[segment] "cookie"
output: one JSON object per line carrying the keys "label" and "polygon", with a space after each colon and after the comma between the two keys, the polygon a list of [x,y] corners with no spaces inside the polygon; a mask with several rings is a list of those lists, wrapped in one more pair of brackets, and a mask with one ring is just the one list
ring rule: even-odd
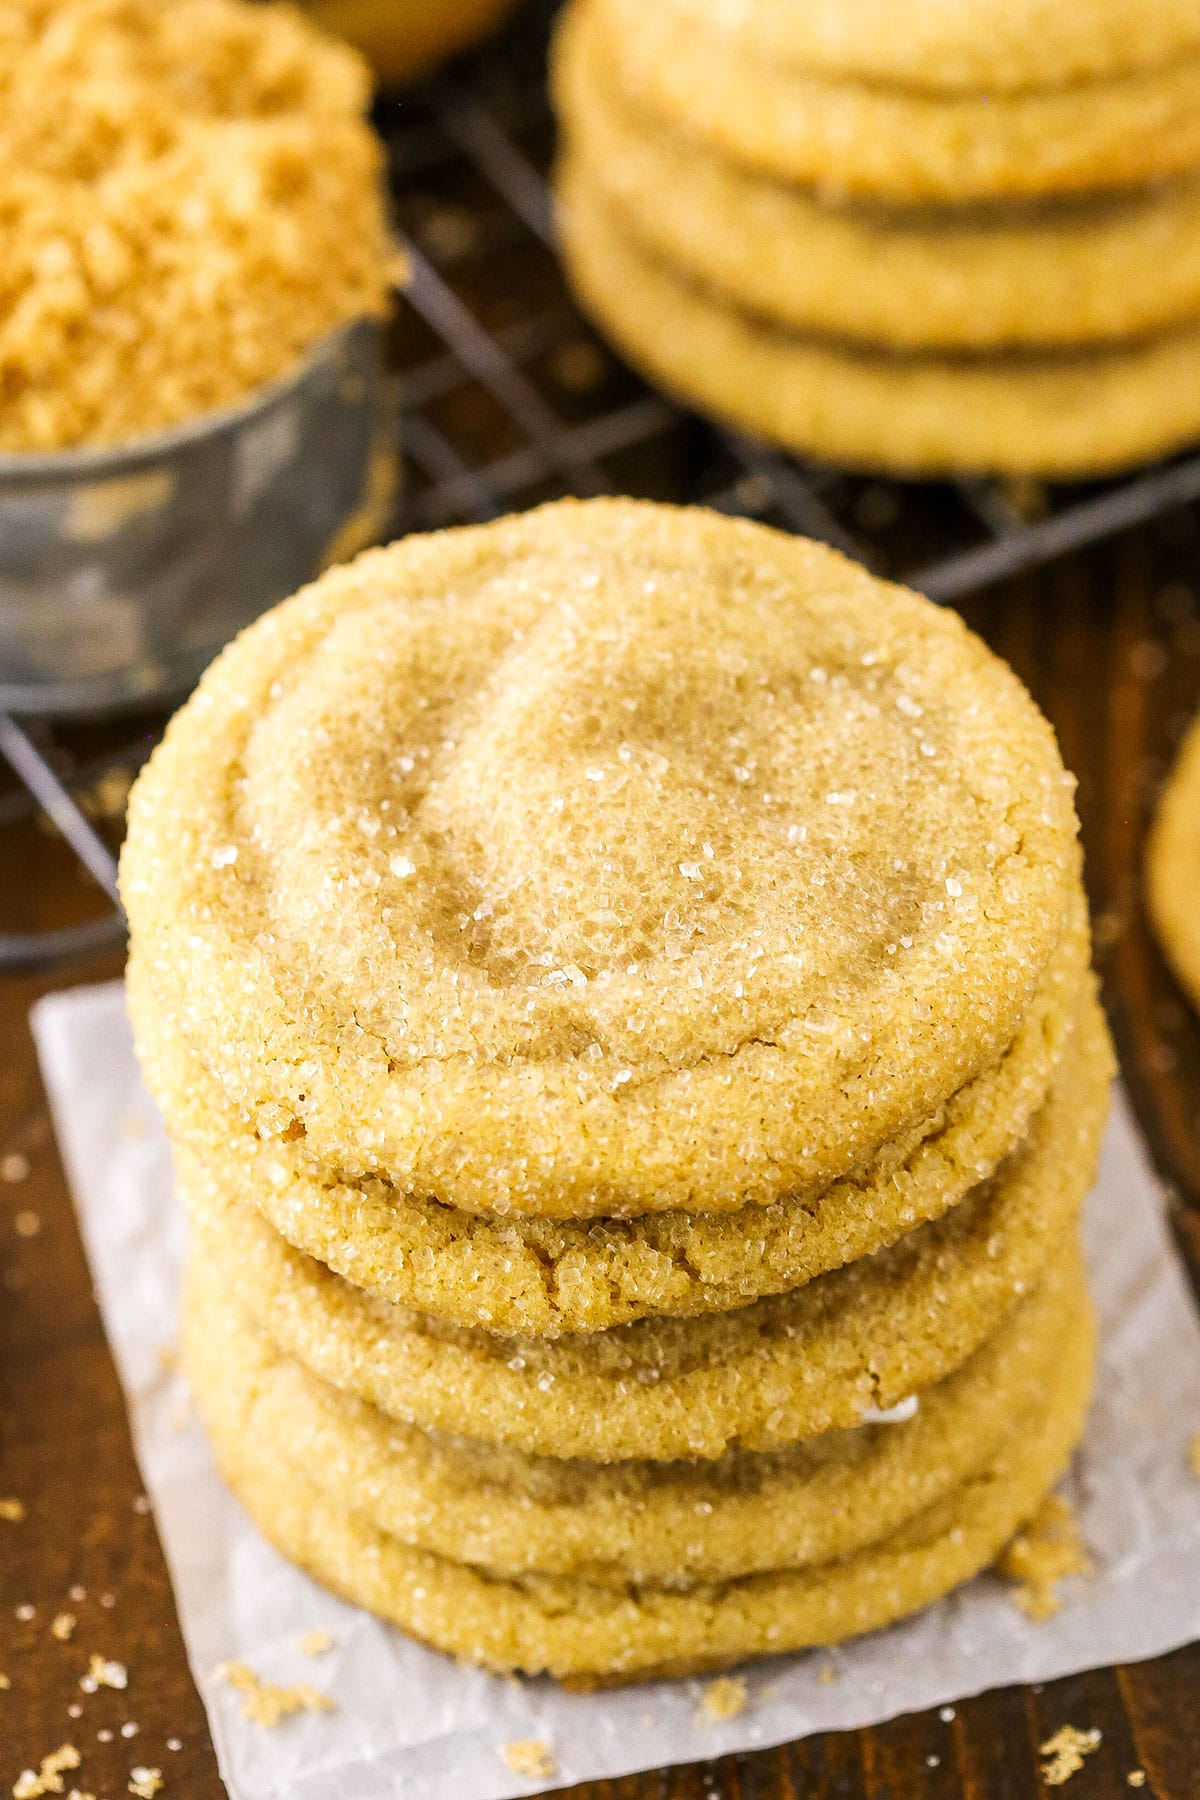
{"label": "cookie", "polygon": [[685,1320],[652,1318],[604,1332],[549,1341],[454,1328],[365,1294],[285,1243],[253,1210],[230,1201],[187,1152],[176,1153],[180,1190],[193,1222],[193,1254],[213,1270],[239,1308],[283,1355],[399,1420],[549,1456],[597,1460],[716,1458],[732,1447],[765,1451],[860,1421],[867,1407],[889,1408],[947,1376],[983,1343],[1067,1241],[1093,1174],[1106,1108],[1112,1056],[1098,1003],[1087,1001],[1064,1069],[1023,1150],[952,1212],[877,1253],[789,1292],[728,1313]]}
{"label": "cookie", "polygon": [[911,1133],[882,1147],[861,1170],[812,1199],[718,1214],[668,1213],[626,1221],[554,1221],[467,1214],[398,1192],[378,1180],[352,1186],[320,1175],[289,1143],[258,1140],[182,1040],[163,1029],[136,954],[127,970],[127,997],[145,1077],[176,1138],[205,1164],[223,1193],[257,1209],[288,1242],[382,1299],[460,1324],[540,1337],[601,1329],[653,1314],[683,1316],[727,1310],[866,1255],[953,1206],[1022,1142],[1067,1048],[1086,978],[1089,946],[1083,895],[1012,1045],[1002,1058]]}
{"label": "cookie", "polygon": [[356,44],[368,57],[385,83],[406,83],[424,75],[445,59],[463,50],[493,30],[512,6],[513,0],[301,0],[304,7],[322,27]]}
{"label": "cookie", "polygon": [[1082,1430],[1092,1371],[1092,1337],[1086,1326],[1079,1330],[1028,1406],[1017,1411],[1008,1440],[984,1466],[881,1544],[812,1569],[762,1574],[678,1592],[630,1583],[621,1588],[553,1575],[501,1581],[450,1559],[415,1550],[333,1503],[310,1479],[233,1422],[221,1403],[204,1413],[221,1469],[262,1531],[281,1551],[345,1598],[375,1611],[419,1639],[477,1666],[578,1680],[629,1680],[710,1670],[757,1656],[839,1641],[882,1625],[925,1605],[990,1563],[1060,1475]]}
{"label": "cookie", "polygon": [[797,453],[857,468],[913,475],[950,475],[968,471],[1069,479],[1102,474],[1179,448],[1200,434],[1200,325],[1114,346],[977,356],[890,353],[792,333],[741,311],[669,270],[634,238],[581,168],[570,164],[559,173],[560,217],[565,259],[578,294],[603,331],[649,377],[691,405]]}
{"label": "cookie", "polygon": [[1080,0],[1067,6],[1056,0],[907,0],[900,16],[892,0],[807,0],[800,7],[789,0],[659,0],[658,11],[697,33],[718,36],[732,47],[780,67],[932,91],[1012,92],[1093,81],[1163,65],[1200,52],[1200,16],[1191,0],[1143,0],[1135,9],[1122,0]]}
{"label": "cookie", "polygon": [[1160,945],[1177,979],[1196,1005],[1200,1007],[1200,910],[1196,905],[1200,882],[1200,725],[1193,723],[1181,746],[1178,758],[1162,792],[1148,839],[1146,855],[1146,882],[1150,916]]}
{"label": "cookie", "polygon": [[1074,1243],[974,1356],[895,1420],[830,1433],[774,1455],[732,1454],[708,1464],[630,1462],[612,1465],[549,1459],[405,1426],[340,1392],[277,1353],[240,1315],[202,1260],[191,1268],[185,1309],[185,1362],[206,1416],[222,1414],[269,1455],[298,1468],[335,1508],[359,1515],[405,1544],[509,1578],[533,1572],[585,1576],[589,1581],[680,1586],[839,1559],[889,1535],[988,1462],[1025,1406],[1085,1326],[1087,1309],[1079,1249]]}
{"label": "cookie", "polygon": [[622,102],[588,12],[569,7],[562,19],[555,55],[557,103],[565,143],[589,191],[602,197],[651,256],[747,310],[791,329],[902,349],[974,349],[1011,345],[1075,345],[1145,334],[1200,315],[1200,179],[1190,176],[1138,190],[1043,203],[896,210],[866,203],[831,205],[814,190],[758,176]]}
{"label": "cookie", "polygon": [[398,1188],[470,1211],[572,1218],[737,1209],[813,1195],[936,1110],[1008,1049],[1061,936],[1077,876],[1073,798],[1051,732],[1018,681],[950,612],[880,582],[824,547],[710,513],[599,499],[560,504],[488,526],[407,539],[334,572],[251,627],[210,669],[135,785],[121,876],[135,944],[168,1030],[181,1034],[262,1136],[287,1139],[335,1176],[383,1176]]}
{"label": "cookie", "polygon": [[1200,161],[1200,56],[1195,52],[1155,67],[1092,81],[999,94],[991,89],[946,93],[813,75],[743,51],[739,35],[698,28],[671,6],[644,6],[637,0],[578,0],[590,6],[629,102],[729,159],[792,182],[819,185],[832,192],[900,201],[1017,197],[1136,185],[1195,167]]}

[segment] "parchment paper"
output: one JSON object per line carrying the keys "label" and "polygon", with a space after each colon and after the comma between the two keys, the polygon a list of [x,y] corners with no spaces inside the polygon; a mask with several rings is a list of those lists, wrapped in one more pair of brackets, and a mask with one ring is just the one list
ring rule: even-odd
{"label": "parchment paper", "polygon": [[[161,1351],[173,1342],[184,1234],[161,1125],[137,1075],[119,984],[51,996],[35,1011],[35,1034],[110,1342],[126,1389],[137,1451],[169,1562],[190,1659],[206,1702],[224,1778],[233,1800],[431,1800],[488,1800],[786,1741],[815,1731],[868,1724],[1011,1682],[1031,1682],[1163,1652],[1200,1634],[1200,1480],[1189,1468],[1189,1443],[1200,1428],[1200,1327],[1162,1216],[1162,1199],[1120,1092],[1087,1216],[1087,1243],[1104,1336],[1103,1362],[1084,1452],[1068,1485],[1097,1566],[1053,1619],[1032,1624],[999,1578],[986,1575],[916,1619],[843,1648],[759,1664],[749,1671],[750,1705],[732,1721],[704,1724],[697,1716],[701,1683],[671,1683],[587,1696],[567,1696],[550,1683],[505,1681],[464,1670],[328,1596],[266,1546],[216,1478],[179,1375],[164,1368]],[[242,1659],[271,1682],[313,1682],[335,1700],[336,1713],[296,1717],[271,1731],[243,1720],[237,1695],[212,1674],[227,1659]],[[555,1781],[522,1780],[505,1767],[500,1746],[529,1737],[549,1741],[559,1770]],[[302,1655],[298,1639],[312,1629],[328,1630],[336,1645],[318,1661]]]}

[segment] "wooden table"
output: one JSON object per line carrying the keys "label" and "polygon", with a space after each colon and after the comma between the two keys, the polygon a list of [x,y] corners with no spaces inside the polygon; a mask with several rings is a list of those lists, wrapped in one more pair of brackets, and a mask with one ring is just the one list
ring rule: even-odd
{"label": "wooden table", "polygon": [[[162,1767],[165,1799],[214,1800],[222,1794],[199,1700],[188,1672],[154,1520],[138,1507],[141,1485],[51,1132],[25,1018],[37,994],[64,983],[62,977],[0,982],[0,1158],[26,1158],[28,1177],[0,1183],[0,1496],[21,1495],[29,1510],[22,1524],[0,1522],[0,1669],[12,1685],[0,1694],[0,1796],[22,1769],[69,1740],[85,1755],[77,1784],[102,1800],[123,1796],[133,1764]],[[1178,1197],[1173,1220],[1194,1281],[1200,1271],[1200,1028],[1174,988],[1146,932],[1140,904],[1140,860],[1148,803],[1200,692],[1200,522],[1196,513],[1187,513],[980,601],[968,617],[1020,671],[1057,726],[1067,762],[1077,771],[1099,958],[1126,1079],[1159,1165]],[[1128,1794],[1127,1773],[1145,1770],[1144,1796],[1200,1800],[1200,1646],[1152,1662],[1079,1676],[1035,1690],[1009,1689],[960,1704],[949,1721],[936,1713],[903,1718],[873,1730],[813,1738],[797,1745],[572,1790],[598,1800],[1021,1800],[1041,1792],[1038,1745],[1064,1723],[1101,1728],[1103,1741],[1068,1788],[1072,1800],[1112,1800]],[[83,881],[46,840],[29,837],[27,856],[0,868],[7,921],[14,927],[67,922],[84,902]],[[83,1695],[77,1684],[93,1651],[128,1665],[128,1689]],[[56,1641],[49,1626],[62,1609],[79,1619],[70,1642]],[[71,971],[80,981],[116,973],[116,961]]]}

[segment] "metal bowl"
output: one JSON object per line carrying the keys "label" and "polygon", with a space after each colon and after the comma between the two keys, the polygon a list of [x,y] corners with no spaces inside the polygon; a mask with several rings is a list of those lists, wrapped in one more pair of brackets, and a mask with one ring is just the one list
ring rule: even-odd
{"label": "metal bowl", "polygon": [[383,329],[376,321],[359,320],[325,338],[292,375],[258,392],[245,404],[115,448],[0,457],[0,712],[91,715],[181,693],[238,629],[333,563],[379,537],[391,511],[397,474],[394,397],[383,371]]}

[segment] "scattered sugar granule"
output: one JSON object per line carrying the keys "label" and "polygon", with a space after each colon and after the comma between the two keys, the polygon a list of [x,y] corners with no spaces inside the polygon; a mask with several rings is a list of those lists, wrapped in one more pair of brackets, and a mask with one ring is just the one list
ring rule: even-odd
{"label": "scattered sugar granule", "polygon": [[26,1509],[24,1503],[16,1498],[11,1497],[7,1498],[0,1498],[0,1520],[12,1523],[22,1523],[26,1516]]}
{"label": "scattered sugar granule", "polygon": [[27,1209],[16,1213],[14,1220],[14,1228],[19,1236],[26,1239],[31,1239],[37,1236],[41,1230],[41,1217],[34,1211]]}
{"label": "scattered sugar granule", "polygon": [[138,1800],[153,1800],[164,1785],[161,1769],[155,1767],[137,1766],[131,1769],[128,1785],[128,1792]]}
{"label": "scattered sugar granule", "polygon": [[311,1658],[318,1658],[328,1653],[334,1647],[334,1639],[327,1631],[320,1629],[312,1629],[299,1640],[299,1649],[305,1655]]}
{"label": "scattered sugar granule", "polygon": [[28,1769],[20,1774],[12,1789],[13,1800],[40,1800],[41,1795],[62,1794],[65,1787],[63,1771],[78,1769],[82,1760],[79,1750],[69,1743],[42,1758],[38,1772]]}
{"label": "scattered sugar granule", "polygon": [[1147,1779],[1146,1772],[1139,1767],[1127,1772],[1126,1781],[1127,1786],[1137,1789],[1144,1787]]}
{"label": "scattered sugar granule", "polygon": [[949,1723],[954,1721],[956,1717],[955,1708],[951,1705],[945,1705],[939,1711],[939,1719],[944,1723]]}
{"label": "scattered sugar granule", "polygon": [[24,1623],[31,1622],[36,1616],[36,1607],[30,1603],[21,1603],[15,1610],[15,1616],[18,1621]]}
{"label": "scattered sugar granule", "polygon": [[1191,1442],[1189,1457],[1192,1472],[1200,1477],[1200,1433],[1196,1433]]}
{"label": "scattered sugar granule", "polygon": [[1057,1585],[1068,1577],[1089,1575],[1092,1565],[1070,1505],[1059,1495],[1049,1495],[1028,1525],[1015,1537],[996,1564],[1001,1574],[1017,1585],[1016,1602],[1032,1620],[1041,1621],[1055,1614],[1062,1604]]}
{"label": "scattered sugar granule", "polygon": [[31,1171],[29,1159],[21,1153],[7,1153],[0,1161],[0,1179],[9,1184],[17,1184],[27,1179]]}
{"label": "scattered sugar granule", "polygon": [[88,1671],[80,1680],[79,1686],[84,1692],[93,1693],[101,1687],[124,1691],[128,1685],[128,1673],[125,1665],[117,1661],[109,1660],[94,1652],[90,1657]]}
{"label": "scattered sugar granule", "polygon": [[272,1729],[288,1717],[301,1712],[322,1713],[336,1710],[334,1701],[307,1683],[286,1688],[265,1681],[245,1663],[231,1662],[220,1666],[215,1673],[217,1679],[232,1687],[242,1696],[242,1715],[251,1722]]}
{"label": "scattered sugar granule", "polygon": [[719,1722],[737,1717],[747,1708],[748,1695],[745,1681],[738,1677],[719,1677],[706,1685],[702,1693],[700,1707],[700,1716],[704,1722]]}
{"label": "scattered sugar granule", "polygon": [[1067,1723],[1040,1746],[1040,1753],[1045,1760],[1041,1772],[1047,1786],[1062,1786],[1076,1773],[1082,1769],[1085,1757],[1097,1749],[1101,1741],[1102,1733],[1097,1727],[1086,1731]]}
{"label": "scattered sugar granule", "polygon": [[61,1642],[69,1641],[77,1625],[77,1617],[72,1613],[64,1611],[57,1614],[52,1622],[50,1629],[52,1637]]}
{"label": "scattered sugar granule", "polygon": [[557,1772],[557,1765],[550,1744],[542,1739],[512,1740],[501,1747],[501,1756],[509,1770],[516,1775],[534,1779],[551,1779]]}
{"label": "scattered sugar granule", "polygon": [[123,1739],[131,1739],[139,1734],[140,1727],[136,1722],[130,1721],[126,1721],[120,1728],[120,1734]]}

